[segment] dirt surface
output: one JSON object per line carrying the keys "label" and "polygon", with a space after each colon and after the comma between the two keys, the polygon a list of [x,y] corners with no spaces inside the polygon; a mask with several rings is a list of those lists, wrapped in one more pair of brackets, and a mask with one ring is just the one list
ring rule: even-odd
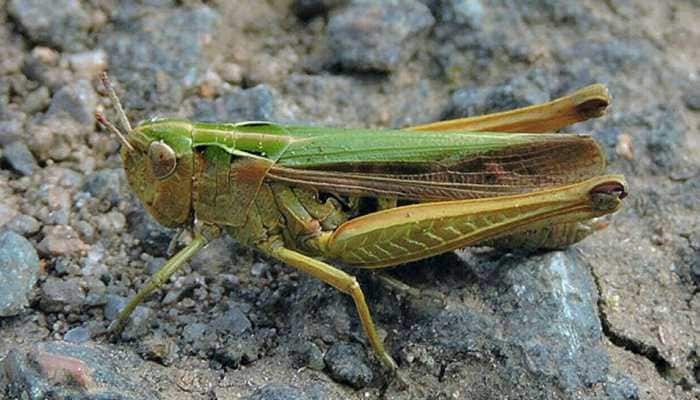
{"label": "dirt surface", "polygon": [[[395,0],[80,1],[0,0],[0,395],[8,398],[327,399],[467,399],[700,399],[700,107],[700,2],[593,2],[563,1]],[[443,294],[447,304],[390,291],[370,272],[354,270],[407,387],[386,375],[373,357],[350,298],[317,281],[242,246],[229,237],[214,241],[138,310],[118,342],[101,336],[120,308],[167,258],[167,248],[175,232],[157,225],[129,190],[118,154],[119,142],[94,124],[93,111],[108,109],[109,101],[95,78],[103,69],[110,72],[132,122],[155,116],[175,116],[206,121],[266,120],[343,127],[401,127],[453,117],[491,112],[542,102],[595,82],[607,84],[614,99],[607,116],[565,130],[593,134],[607,150],[610,171],[626,175],[630,192],[623,209],[607,220],[608,228],[565,251],[516,255],[484,249],[461,250],[392,270],[391,275],[416,288]]]}

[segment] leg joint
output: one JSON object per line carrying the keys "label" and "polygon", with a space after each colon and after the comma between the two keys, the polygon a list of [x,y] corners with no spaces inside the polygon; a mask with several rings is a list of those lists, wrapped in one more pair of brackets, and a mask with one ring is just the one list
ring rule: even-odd
{"label": "leg joint", "polygon": [[364,297],[363,294],[361,287],[358,282],[355,276],[354,278],[354,275],[346,288],[346,292],[354,297],[359,295],[360,296]]}

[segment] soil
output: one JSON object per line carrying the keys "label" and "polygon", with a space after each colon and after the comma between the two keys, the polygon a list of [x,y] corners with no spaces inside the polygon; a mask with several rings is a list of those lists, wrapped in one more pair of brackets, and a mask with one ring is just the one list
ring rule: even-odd
{"label": "soil", "polygon": [[[567,1],[392,0],[80,1],[0,0],[0,364],[0,394],[9,398],[326,399],[493,398],[582,399],[700,399],[700,44],[700,4],[697,0],[588,2]],[[499,111],[546,101],[595,82],[607,84],[614,102],[605,117],[566,128],[566,132],[590,133],[607,149],[610,172],[624,174],[630,189],[622,210],[605,220],[607,228],[562,252],[508,253],[482,248],[461,250],[393,269],[388,274],[417,289],[444,297],[445,303],[388,289],[372,272],[347,269],[358,277],[389,350],[400,365],[400,379],[389,377],[372,355],[350,298],[225,236],[213,242],[141,306],[119,340],[103,336],[116,314],[167,258],[174,231],[157,225],[127,186],[116,139],[95,124],[94,111],[112,109],[96,75],[108,69],[132,123],[158,115],[219,122],[258,120],[340,127],[402,127],[449,118]]]}

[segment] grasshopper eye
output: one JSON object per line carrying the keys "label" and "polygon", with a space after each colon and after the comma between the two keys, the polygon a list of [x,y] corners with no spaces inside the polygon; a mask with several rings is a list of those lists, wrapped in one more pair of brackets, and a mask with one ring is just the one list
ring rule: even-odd
{"label": "grasshopper eye", "polygon": [[151,162],[151,165],[154,176],[158,179],[163,179],[169,176],[175,169],[177,161],[176,159],[176,155],[172,148],[166,144],[160,141],[154,141],[149,145],[148,156]]}

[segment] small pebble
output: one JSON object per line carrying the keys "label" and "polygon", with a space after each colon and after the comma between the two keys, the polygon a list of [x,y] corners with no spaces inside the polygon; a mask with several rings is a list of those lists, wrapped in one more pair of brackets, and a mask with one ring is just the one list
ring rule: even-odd
{"label": "small pebble", "polygon": [[437,13],[442,24],[454,24],[465,28],[478,29],[482,27],[484,16],[484,11],[483,6],[479,0],[447,0],[439,2],[436,6],[438,8]]}
{"label": "small pebble", "polygon": [[96,171],[89,175],[83,189],[88,191],[94,198],[108,201],[113,207],[125,198],[126,194],[121,190],[126,179],[124,172],[121,168],[115,168],[113,169],[104,169]]}
{"label": "small pebble", "polygon": [[688,90],[683,94],[682,98],[686,106],[689,110],[696,111],[700,111],[700,89],[697,84],[693,89]]}
{"label": "small pebble", "polygon": [[154,314],[153,310],[144,306],[137,306],[130,316],[130,319],[120,336],[125,340],[133,340],[144,336],[149,332],[150,328],[149,324]]}
{"label": "small pebble", "polygon": [[82,286],[80,278],[72,278],[64,279],[53,277],[48,277],[41,287],[41,292],[40,307],[44,310],[48,312],[78,311],[85,303],[85,293]]}
{"label": "small pebble", "polygon": [[4,230],[0,235],[0,317],[17,315],[28,306],[31,291],[37,280],[40,269],[39,259],[35,249],[28,240],[14,232]]}
{"label": "small pebble", "polygon": [[26,115],[22,113],[14,113],[16,118],[12,118],[5,115],[0,121],[0,144],[6,144],[23,139],[24,125]]}
{"label": "small pebble", "polygon": [[230,368],[237,368],[241,365],[249,364],[257,360],[260,349],[260,345],[255,341],[253,337],[230,338],[223,347],[215,349],[213,357],[223,365]]}
{"label": "small pebble", "polygon": [[107,295],[106,298],[107,300],[104,306],[103,311],[105,319],[112,321],[116,320],[121,309],[125,307],[129,300],[121,296],[113,295]]}
{"label": "small pebble", "polygon": [[200,340],[204,336],[208,329],[208,325],[201,323],[191,323],[186,326],[183,331],[183,338],[186,342],[190,343],[194,343]]}
{"label": "small pebble", "polygon": [[78,78],[88,79],[92,79],[107,68],[107,55],[104,50],[101,49],[73,54],[66,56],[66,58],[71,68],[75,73]]}
{"label": "small pebble", "polygon": [[55,93],[51,101],[48,114],[54,114],[64,113],[69,115],[77,122],[91,126],[94,124],[94,113],[97,106],[97,94],[88,80],[83,79],[68,84]]}
{"label": "small pebble", "polygon": [[82,327],[75,327],[66,332],[64,336],[65,341],[78,344],[86,342],[91,338],[91,334],[88,328]]}
{"label": "small pebble", "polygon": [[220,274],[219,277],[221,280],[221,284],[224,288],[229,290],[234,289],[239,286],[240,282],[240,280],[236,275],[230,274]]}
{"label": "small pebble", "polygon": [[166,366],[172,365],[176,355],[176,345],[174,341],[168,337],[156,335],[157,336],[149,336],[141,340],[139,352],[144,358],[144,359],[160,363]]}
{"label": "small pebble", "polygon": [[301,354],[304,360],[305,366],[311,369],[319,371],[323,370],[325,367],[324,356],[322,351],[318,347],[315,343],[308,341],[302,344]]}
{"label": "small pebble", "polygon": [[20,213],[13,207],[7,206],[0,203],[0,226],[2,226],[16,217]]}
{"label": "small pebble", "polygon": [[43,230],[44,237],[38,245],[38,249],[44,254],[53,256],[79,254],[87,250],[88,246],[80,239],[72,227],[65,225],[59,225],[55,226],[45,226]]}
{"label": "small pebble", "polygon": [[21,235],[31,235],[38,232],[40,230],[41,226],[40,222],[35,218],[29,215],[23,214],[17,214],[4,227],[15,232]]}
{"label": "small pebble", "polygon": [[615,149],[616,154],[621,157],[627,160],[634,160],[634,146],[633,139],[631,135],[627,133],[621,133],[617,138],[617,143]]}
{"label": "small pebble", "polygon": [[244,398],[246,400],[310,400],[324,397],[311,396],[307,390],[303,390],[291,385],[275,383],[266,385],[258,389],[252,394]]}
{"label": "small pebble", "polygon": [[333,379],[339,382],[347,384],[356,389],[360,389],[368,385],[374,378],[372,370],[369,366],[365,350],[361,345],[339,342],[333,345],[327,352],[324,358],[330,374]]}
{"label": "small pebble", "polygon": [[110,234],[119,232],[123,231],[126,225],[126,217],[120,212],[116,210],[112,210],[106,214],[102,214],[95,216],[94,220],[101,234]]}
{"label": "small pebble", "polygon": [[31,55],[39,61],[44,64],[53,66],[57,65],[60,58],[60,56],[58,52],[48,47],[39,46],[32,48]]}
{"label": "small pebble", "polygon": [[241,66],[237,64],[233,63],[225,63],[218,67],[218,72],[220,76],[224,81],[234,84],[238,84],[242,82],[243,78],[243,71]]}
{"label": "small pebble", "polygon": [[27,145],[20,141],[15,141],[5,146],[3,153],[3,157],[13,170],[24,176],[30,176],[37,167],[37,163]]}
{"label": "small pebble", "polygon": [[49,104],[50,99],[50,95],[48,87],[42,86],[28,94],[23,105],[22,104],[22,109],[25,113],[32,114],[45,110]]}
{"label": "small pebble", "polygon": [[250,321],[243,311],[238,306],[234,305],[221,316],[213,321],[212,324],[215,328],[227,334],[239,335],[251,329],[252,325]]}
{"label": "small pebble", "polygon": [[269,264],[261,262],[256,262],[251,266],[250,271],[251,275],[257,277],[261,276],[270,268]]}

